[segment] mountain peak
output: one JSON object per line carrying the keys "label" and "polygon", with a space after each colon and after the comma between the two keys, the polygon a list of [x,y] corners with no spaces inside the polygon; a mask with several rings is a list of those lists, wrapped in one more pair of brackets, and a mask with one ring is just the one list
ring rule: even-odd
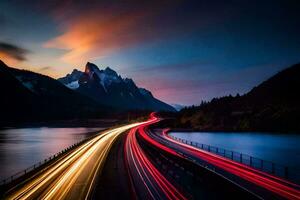
{"label": "mountain peak", "polygon": [[72,73],[76,73],[80,71],[76,69],[73,69]]}
{"label": "mountain peak", "polygon": [[123,78],[115,71],[109,67],[103,69],[99,69],[97,65],[87,62],[85,69],[85,72],[82,72],[75,70],[69,75],[65,77],[58,79],[59,81],[69,88],[75,90],[81,94],[87,96],[101,104],[109,106],[115,107],[126,110],[134,109],[151,110],[162,110],[175,111],[172,107],[160,101],[153,96],[149,90],[143,89],[138,88],[132,79],[128,78]]}
{"label": "mountain peak", "polygon": [[134,81],[130,78],[126,78],[125,77],[124,82],[130,84],[134,84]]}
{"label": "mountain peak", "polygon": [[104,73],[110,75],[114,76],[118,76],[117,72],[113,70],[109,67],[106,67],[104,71]]}
{"label": "mountain peak", "polygon": [[105,71],[115,71],[113,70],[112,70],[108,65],[105,69]]}
{"label": "mountain peak", "polygon": [[99,70],[98,66],[92,63],[88,62],[87,63],[85,67],[85,73],[88,73],[92,71],[96,71]]}

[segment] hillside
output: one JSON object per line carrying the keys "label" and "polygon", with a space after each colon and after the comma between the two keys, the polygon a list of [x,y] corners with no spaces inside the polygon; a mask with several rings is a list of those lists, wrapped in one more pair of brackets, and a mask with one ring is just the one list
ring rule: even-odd
{"label": "hillside", "polygon": [[299,106],[300,98],[299,92],[300,90],[300,64],[296,64],[280,72],[262,83],[243,96],[230,96],[219,98],[215,98],[211,101],[207,103],[203,103],[199,106],[187,108],[183,109],[179,114],[177,125],[178,127],[191,128],[199,130],[233,131],[292,131],[300,131],[300,104]]}
{"label": "hillside", "polygon": [[39,121],[55,119],[71,119],[87,117],[99,117],[105,115],[109,108],[101,105],[90,99],[74,92],[63,85],[54,79],[40,74],[28,71],[11,68],[1,61],[0,62],[0,90],[3,96],[0,98],[1,120],[0,125],[11,123],[15,124],[15,123],[27,121]]}

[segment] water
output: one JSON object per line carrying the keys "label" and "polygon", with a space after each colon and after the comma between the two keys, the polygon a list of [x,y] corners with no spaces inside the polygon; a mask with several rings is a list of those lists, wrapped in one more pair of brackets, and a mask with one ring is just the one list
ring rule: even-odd
{"label": "water", "polygon": [[180,138],[196,142],[214,146],[246,154],[259,158],[270,161],[287,166],[296,170],[296,171],[300,171],[300,135],[294,134],[282,134],[260,133],[228,133],[200,132],[194,132],[190,133],[180,132],[174,132],[170,135]]}
{"label": "water", "polygon": [[0,130],[0,179],[3,179],[38,162],[43,160],[67,147],[88,137],[91,136],[91,132],[99,131],[104,128],[50,128],[42,127],[40,128],[30,128],[12,129],[8,129]]}

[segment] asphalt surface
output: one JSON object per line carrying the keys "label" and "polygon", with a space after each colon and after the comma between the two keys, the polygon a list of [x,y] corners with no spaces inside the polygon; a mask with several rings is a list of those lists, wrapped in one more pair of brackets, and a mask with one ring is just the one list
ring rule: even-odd
{"label": "asphalt surface", "polygon": [[[293,199],[300,199],[299,191],[284,184],[286,181],[260,173],[255,170],[239,164],[175,141],[162,132],[156,133],[149,131],[149,126],[161,120],[151,113],[150,119],[144,122],[131,124],[104,131],[56,160],[28,179],[6,192],[5,199],[126,199],[172,199],[176,200],[183,199],[256,199],[262,197],[243,187],[260,183],[272,192],[266,192],[267,196],[262,196],[267,199],[278,199],[284,195]],[[236,177],[245,185],[240,185],[227,178]],[[217,170],[211,170],[214,166]],[[276,186],[275,190],[270,190]],[[224,176],[227,172],[228,177]]]}
{"label": "asphalt surface", "polygon": [[103,167],[102,172],[96,179],[95,186],[91,195],[92,199],[107,199],[111,200],[128,199],[134,199],[131,189],[130,185],[129,178],[125,164],[124,157],[124,145],[127,133],[117,138],[116,142],[113,145],[110,151],[110,153]]}
{"label": "asphalt surface", "polygon": [[127,125],[102,132],[97,136],[78,147],[66,155],[27,180],[23,183],[18,185],[6,193],[4,198],[7,199],[88,199],[92,193],[95,181],[97,176],[101,171],[112,146],[118,137],[128,130],[140,124],[141,123],[135,123],[133,124]]}
{"label": "asphalt surface", "polygon": [[175,141],[166,134],[161,132],[157,133],[149,133],[155,139],[166,146],[179,152],[193,162],[197,163],[210,169],[214,173],[218,174],[226,179],[233,182],[237,186],[244,189],[246,191],[248,191],[258,198],[267,199],[300,199],[300,191],[298,186],[285,180],[260,171],[219,156],[212,153],[197,149],[197,148]]}

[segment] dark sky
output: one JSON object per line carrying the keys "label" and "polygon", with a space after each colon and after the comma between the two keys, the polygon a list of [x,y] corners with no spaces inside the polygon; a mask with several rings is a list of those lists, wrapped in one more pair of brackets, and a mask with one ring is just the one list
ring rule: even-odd
{"label": "dark sky", "polygon": [[63,76],[74,68],[83,69],[86,62],[91,61],[102,67],[110,66],[123,76],[133,78],[138,85],[151,90],[155,96],[169,103],[189,104],[198,104],[203,100],[208,100],[213,97],[246,92],[256,85],[280,70],[300,61],[300,1],[258,0],[238,0],[216,1],[211,0],[183,1],[176,0],[166,1],[100,1],[52,0],[46,1],[24,0],[0,0],[0,57],[10,65],[35,71],[55,77]]}

